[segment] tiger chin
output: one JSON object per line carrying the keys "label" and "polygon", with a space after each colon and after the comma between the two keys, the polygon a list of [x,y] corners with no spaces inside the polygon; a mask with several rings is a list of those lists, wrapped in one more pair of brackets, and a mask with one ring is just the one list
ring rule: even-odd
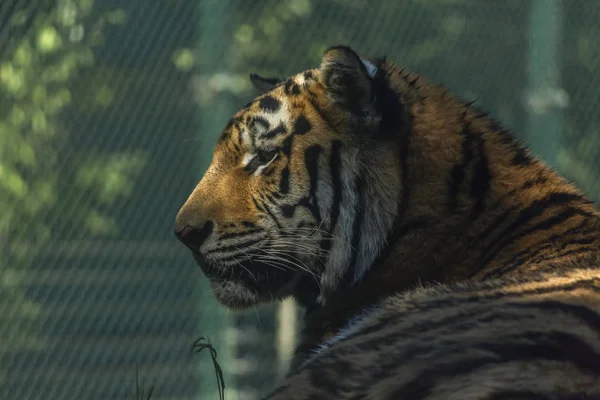
{"label": "tiger chin", "polygon": [[[445,88],[382,58],[362,57],[346,46],[335,46],[324,52],[320,66],[282,80],[251,75],[250,79],[261,94],[235,114],[221,133],[208,169],[176,216],[175,235],[190,249],[220,302],[234,310],[291,296],[306,309],[305,324],[287,378],[270,398],[292,399],[315,398],[513,398],[556,398],[556,386],[569,395],[600,395],[600,297],[599,293],[600,213],[579,190],[538,159],[502,125],[469,102],[455,97]],[[525,349],[524,357],[516,357],[516,349]]]}

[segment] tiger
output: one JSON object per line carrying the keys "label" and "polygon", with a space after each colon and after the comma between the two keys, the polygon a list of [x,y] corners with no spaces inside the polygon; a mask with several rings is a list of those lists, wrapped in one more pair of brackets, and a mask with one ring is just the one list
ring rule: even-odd
{"label": "tiger", "polygon": [[174,235],[188,248],[209,282],[216,300],[233,311],[291,297],[305,310],[304,323],[286,378],[268,399],[495,398],[573,398],[581,393],[599,397],[600,365],[600,212],[580,190],[537,157],[514,134],[474,103],[455,96],[445,87],[381,57],[362,57],[347,45],[328,47],[318,66],[284,79],[249,76],[259,95],[235,113],[218,138],[211,163],[175,217]]}

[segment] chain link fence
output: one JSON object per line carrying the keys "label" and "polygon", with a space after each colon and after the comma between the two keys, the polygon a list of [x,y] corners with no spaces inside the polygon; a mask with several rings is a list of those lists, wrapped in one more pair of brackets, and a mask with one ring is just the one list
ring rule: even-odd
{"label": "chain link fence", "polygon": [[226,399],[255,399],[270,389],[285,370],[298,326],[297,310],[289,302],[234,315],[217,304],[194,261],[172,235],[173,217],[209,163],[214,142],[232,113],[253,96],[247,77],[250,72],[283,76],[317,65],[323,50],[333,44],[349,44],[363,54],[382,55],[445,84],[458,95],[474,99],[529,143],[536,152],[580,186],[595,200],[600,199],[600,119],[598,89],[600,82],[600,2],[585,0],[264,0],[260,1],[222,0],[3,0],[0,4],[0,295],[0,399],[135,399],[136,374],[145,393],[154,386],[153,399],[218,399],[209,353],[191,354],[190,347],[197,336],[211,339],[225,373]]}

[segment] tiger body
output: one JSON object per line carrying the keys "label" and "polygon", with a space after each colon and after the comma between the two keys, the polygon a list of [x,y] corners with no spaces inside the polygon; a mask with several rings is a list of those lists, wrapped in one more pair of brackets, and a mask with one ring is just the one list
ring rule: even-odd
{"label": "tiger body", "polygon": [[512,398],[529,394],[597,394],[600,375],[600,313],[598,256],[600,252],[600,215],[592,203],[548,166],[536,158],[501,125],[470,104],[454,97],[443,87],[381,59],[363,59],[347,47],[334,47],[325,52],[320,66],[282,81],[251,77],[264,93],[237,113],[224,130],[216,146],[211,165],[176,217],[176,234],[193,253],[219,301],[234,309],[292,296],[306,309],[305,325],[287,378],[270,398],[468,398]]}
{"label": "tiger body", "polygon": [[503,278],[480,282],[459,283],[421,288],[390,296],[362,313],[330,339],[324,342],[266,398],[274,400],[285,399],[427,399],[434,400],[497,399],[600,399],[600,274],[596,262],[592,268],[577,269],[561,274],[533,274],[525,278]]}

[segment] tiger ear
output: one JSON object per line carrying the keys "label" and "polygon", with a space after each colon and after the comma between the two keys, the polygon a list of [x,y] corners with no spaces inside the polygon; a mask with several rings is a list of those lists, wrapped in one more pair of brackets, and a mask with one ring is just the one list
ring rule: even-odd
{"label": "tiger ear", "polygon": [[377,67],[371,63],[360,58],[358,54],[348,47],[344,46],[336,46],[330,48],[323,53],[320,69],[320,80],[329,93],[331,100],[355,113],[360,114],[374,110],[374,92],[372,84],[372,79],[377,72]]}
{"label": "tiger ear", "polygon": [[270,90],[275,86],[281,82],[281,79],[275,78],[270,78],[262,77],[254,73],[250,73],[250,80],[254,88],[258,90],[261,94],[266,92]]}

